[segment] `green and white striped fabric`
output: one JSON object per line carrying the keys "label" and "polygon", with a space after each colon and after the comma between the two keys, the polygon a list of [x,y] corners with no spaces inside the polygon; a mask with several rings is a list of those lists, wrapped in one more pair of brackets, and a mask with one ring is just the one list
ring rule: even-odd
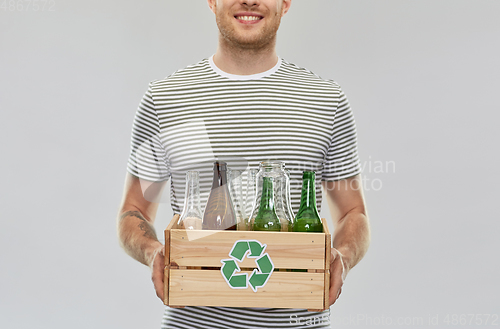
{"label": "green and white striped fabric", "polygon": [[312,328],[330,328],[330,314],[329,310],[322,312],[309,312],[303,309],[255,308],[232,308],[210,307],[188,307],[179,309],[167,308],[162,323],[162,329],[171,329],[175,328],[192,329],[230,329],[244,329],[293,328],[297,329]]}

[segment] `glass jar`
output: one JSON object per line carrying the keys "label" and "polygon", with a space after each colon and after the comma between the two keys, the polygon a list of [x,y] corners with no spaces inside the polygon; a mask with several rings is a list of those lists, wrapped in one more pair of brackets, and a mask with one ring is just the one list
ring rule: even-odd
{"label": "glass jar", "polygon": [[273,187],[273,195],[275,212],[281,223],[281,231],[287,232],[292,230],[293,224],[293,214],[290,207],[290,180],[289,176],[285,170],[285,163],[281,161],[264,161],[259,164],[259,170],[256,176],[256,195],[254,205],[249,220],[249,226],[252,231],[254,223],[260,207],[262,199],[262,194],[264,186],[264,177],[271,178]]}

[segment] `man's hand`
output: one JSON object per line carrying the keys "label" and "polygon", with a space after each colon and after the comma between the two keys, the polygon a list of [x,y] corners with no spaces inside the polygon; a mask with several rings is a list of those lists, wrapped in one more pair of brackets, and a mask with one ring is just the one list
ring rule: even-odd
{"label": "man's hand", "polygon": [[330,273],[329,301],[330,307],[337,300],[341,293],[343,284],[348,271],[344,263],[343,256],[337,249],[333,248],[331,250]]}
{"label": "man's hand", "polygon": [[151,265],[150,263],[151,275],[152,281],[157,295],[163,302],[164,298],[164,284],[165,252],[164,246],[157,248],[156,250]]}
{"label": "man's hand", "polygon": [[370,240],[370,229],[362,192],[361,180],[359,175],[349,178],[332,182],[323,182],[323,188],[325,189],[330,212],[335,229],[332,238],[333,249],[331,249],[329,302],[331,306],[339,297],[346,275],[364,256],[368,248]]}

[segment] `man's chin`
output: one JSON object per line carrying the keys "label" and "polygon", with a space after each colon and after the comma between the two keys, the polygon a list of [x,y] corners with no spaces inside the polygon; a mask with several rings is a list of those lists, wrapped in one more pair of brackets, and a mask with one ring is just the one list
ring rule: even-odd
{"label": "man's chin", "polygon": [[272,38],[268,38],[264,37],[261,35],[250,36],[235,38],[232,40],[234,44],[242,48],[247,49],[260,49],[265,47],[270,44],[270,42]]}

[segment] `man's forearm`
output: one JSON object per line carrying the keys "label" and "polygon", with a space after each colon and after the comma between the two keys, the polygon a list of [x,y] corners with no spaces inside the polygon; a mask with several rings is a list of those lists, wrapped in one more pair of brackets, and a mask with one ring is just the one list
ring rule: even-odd
{"label": "man's forearm", "polygon": [[118,236],[121,245],[128,254],[138,261],[149,266],[152,262],[156,251],[163,246],[158,240],[154,227],[151,222],[146,219],[139,211],[130,210],[122,213],[118,219]]}
{"label": "man's forearm", "polygon": [[354,267],[363,257],[367,252],[370,242],[370,231],[368,219],[364,213],[353,210],[346,215],[337,224],[333,236],[333,247],[338,250],[344,256],[343,260],[348,270]]}

